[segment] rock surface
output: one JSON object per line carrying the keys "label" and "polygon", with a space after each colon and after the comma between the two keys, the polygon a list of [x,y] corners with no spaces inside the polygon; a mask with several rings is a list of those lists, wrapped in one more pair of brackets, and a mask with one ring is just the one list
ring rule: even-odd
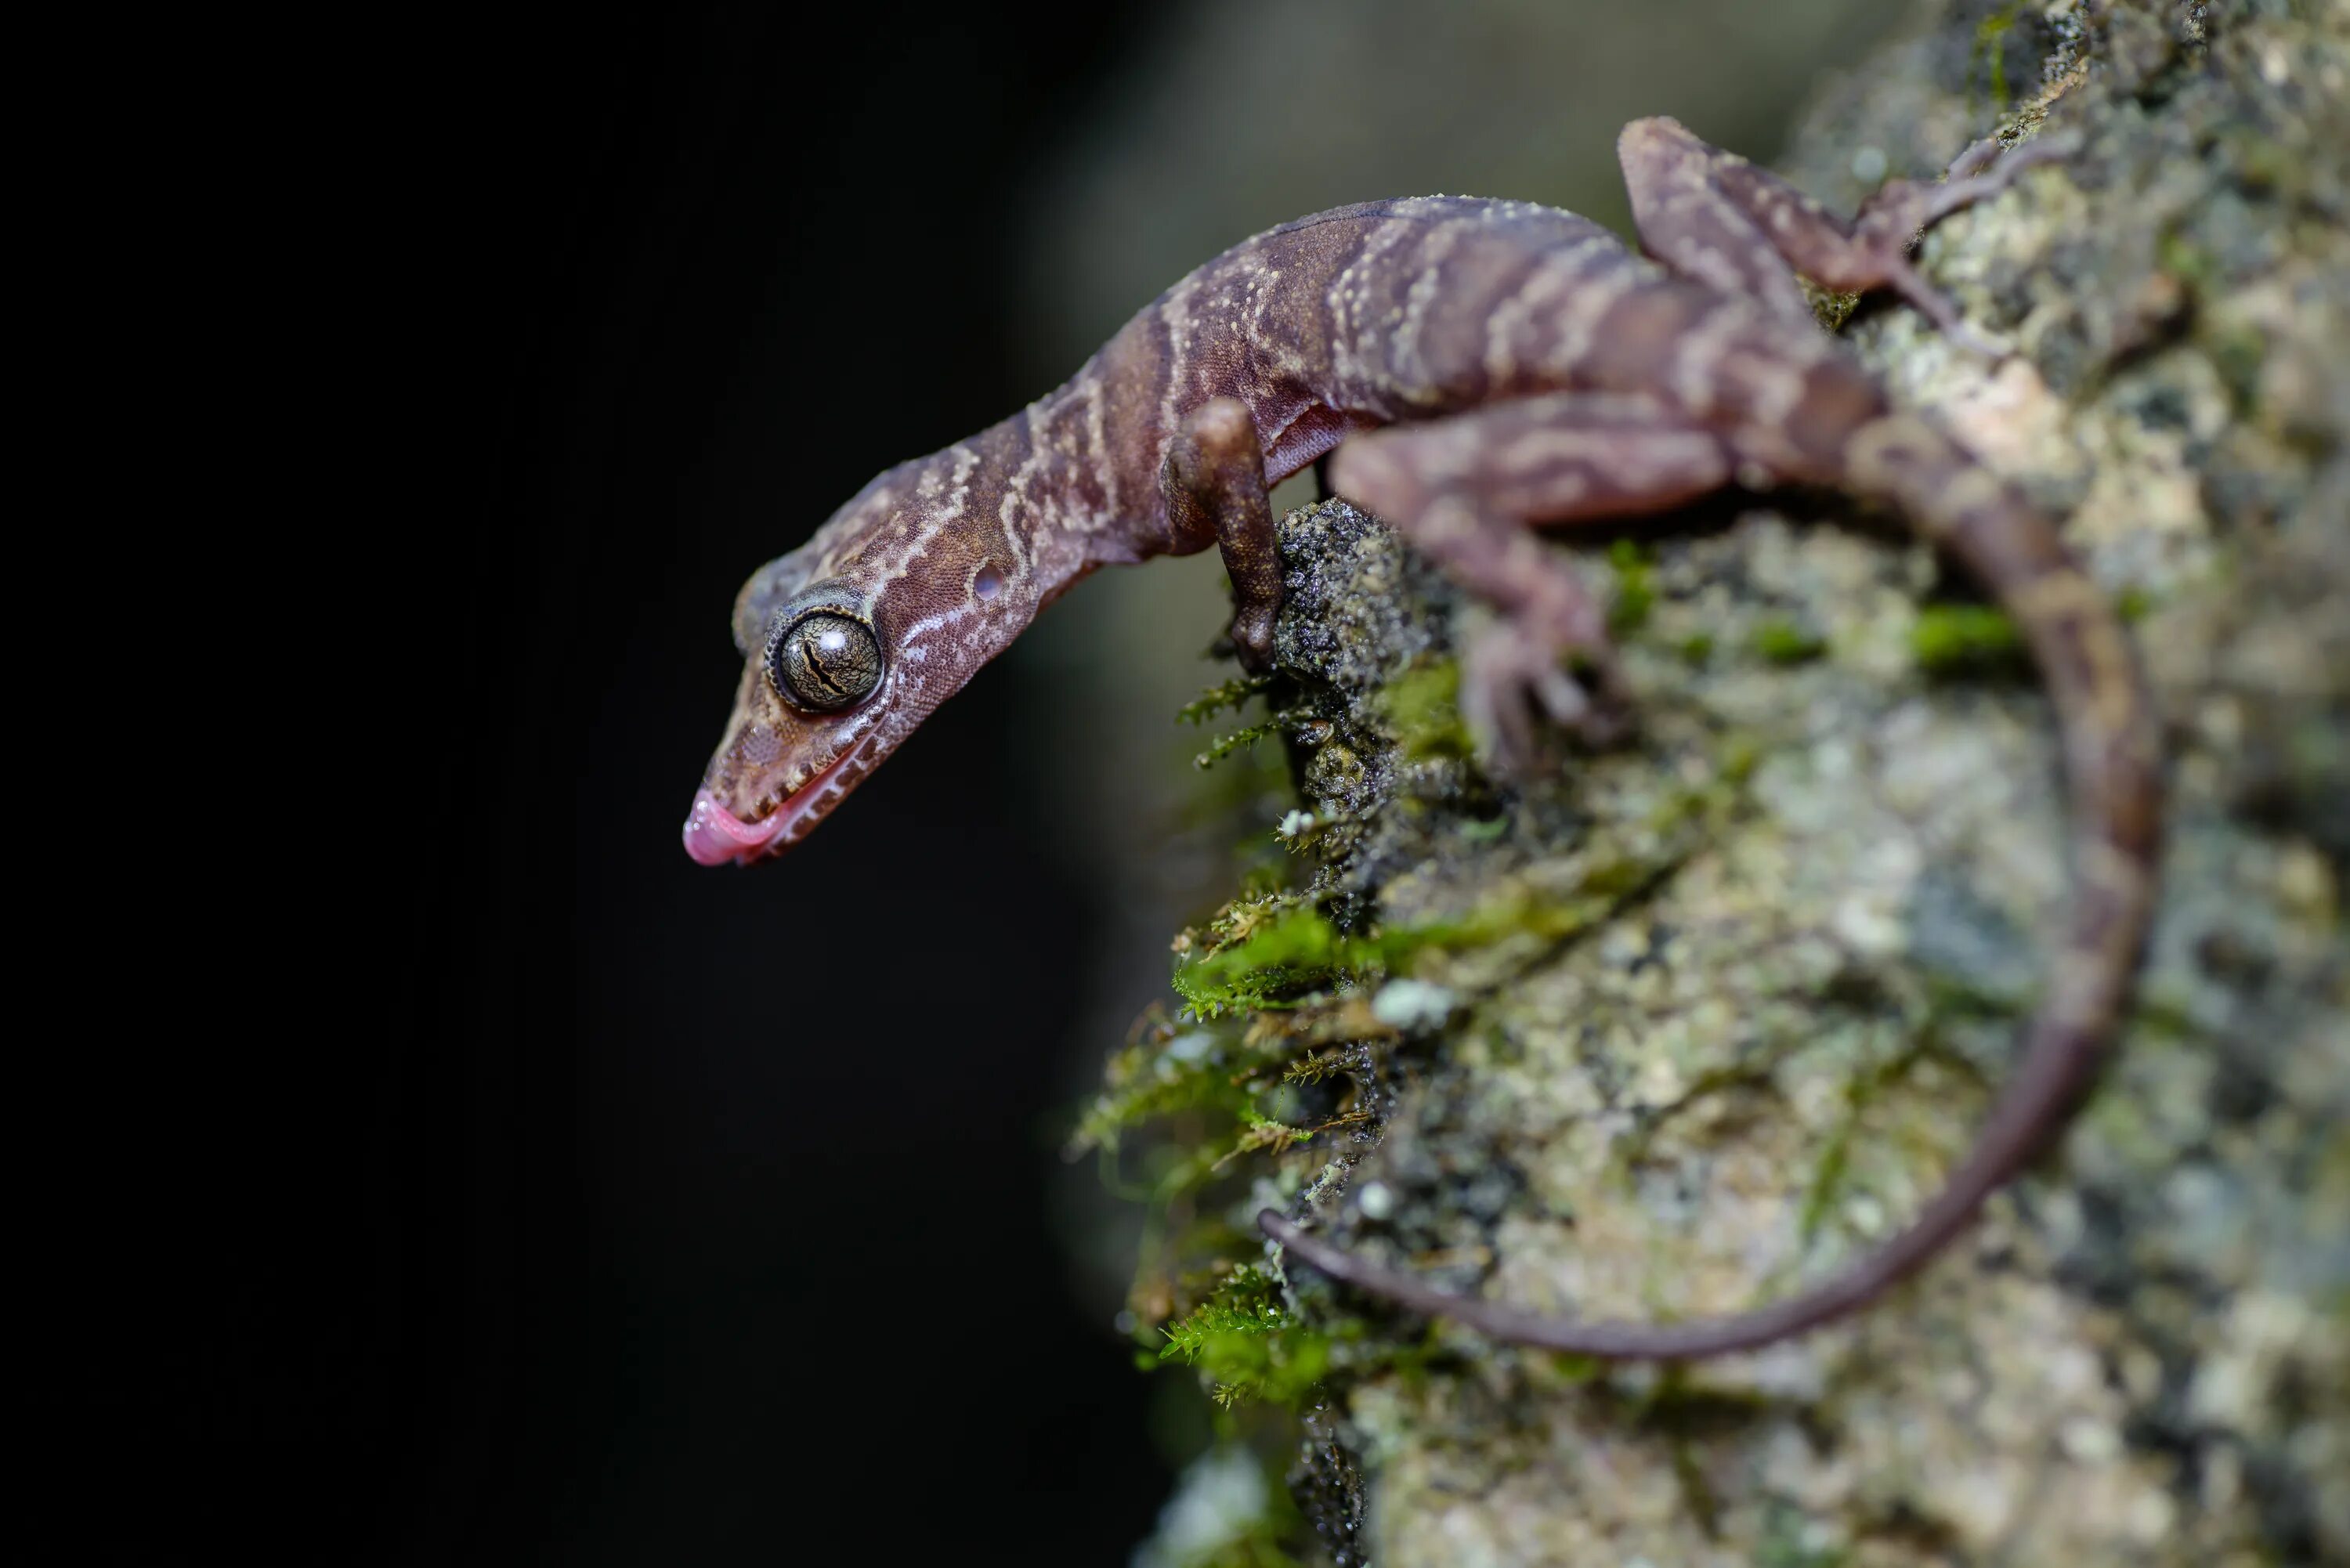
{"label": "rock surface", "polygon": [[1613,597],[1641,726],[1634,742],[1509,793],[1483,781],[1447,703],[1465,605],[1379,525],[1337,502],[1284,523],[1289,587],[1272,702],[1298,786],[1287,890],[1255,889],[1178,944],[1189,1011],[1117,1062],[1089,1139],[1172,1106],[1170,1229],[1136,1289],[1144,1321],[1177,1319],[1263,1283],[1251,1359],[1222,1356],[1227,1395],[1293,1404],[1308,1417],[1292,1489],[1331,1557],[1401,1568],[1528,1563],[2261,1563],[2350,1560],[2350,19],[2335,5],[2057,4],[2040,9],[1955,4],[1826,97],[1783,171],[1846,207],[1884,172],[1934,167],[1996,120],[2079,129],[2082,151],[1928,236],[1922,263],[1971,320],[2020,349],[1996,366],[1936,337],[1912,312],[1869,303],[1844,329],[1866,361],[2044,504],[2134,623],[2167,725],[2169,836],[2153,950],[2111,1068],[2070,1134],[1950,1251],[1876,1312],[1794,1343],[1678,1370],[1593,1367],[1393,1314],[1262,1258],[1245,1222],[1260,1199],[1457,1288],[1592,1316],[1732,1312],[1820,1276],[1903,1222],[1963,1150],[2008,1062],[2064,887],[2054,751],[2045,702],[1964,584],[1895,526],[1822,498],[1780,508],[1721,504],[1610,542],[1560,541]]}

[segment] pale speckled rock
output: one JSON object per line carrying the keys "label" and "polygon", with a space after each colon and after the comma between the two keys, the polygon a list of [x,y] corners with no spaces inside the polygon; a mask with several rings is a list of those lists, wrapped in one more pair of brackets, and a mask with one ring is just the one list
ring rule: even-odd
{"label": "pale speckled rock", "polygon": [[[1372,1560],[1384,1564],[2250,1564],[2350,1556],[2350,962],[2342,918],[2350,816],[2350,20],[2324,5],[2059,4],[2041,8],[1962,6],[1830,97],[1784,166],[1802,183],[1846,202],[1859,149],[1905,169],[1931,165],[1984,127],[1981,23],[2022,16],[1995,39],[2020,99],[2019,43],[2046,51],[2054,121],[2088,132],[2076,159],[1934,232],[1924,260],[1973,321],[2020,344],[2023,358],[1992,366],[1933,337],[1909,311],[1870,306],[1847,329],[1866,359],[2055,512],[2107,588],[2143,599],[2137,631],[2168,722],[2172,779],[2162,913],[2136,1010],[2105,1083],[2063,1145],[1923,1277],[1876,1313],[1796,1343],[1686,1370],[1584,1370],[1440,1326],[1435,1355],[1388,1355],[1420,1328],[1373,1310],[1368,1339],[1345,1342],[1320,1423],[1319,1517],[1365,1502]],[[1341,916],[1393,923],[1598,898],[1596,922],[1419,958],[1409,971],[1454,1003],[1392,1057],[1385,1141],[1295,1157],[1319,1225],[1466,1289],[1599,1316],[1732,1311],[1822,1273],[1903,1222],[1964,1147],[2011,1053],[2063,885],[2051,732],[2035,687],[2012,670],[1938,679],[1918,669],[1910,635],[1944,581],[1930,555],[1825,500],[1815,512],[1721,514],[1650,545],[1653,607],[1627,643],[1640,737],[1498,804],[1460,763],[1399,755],[1374,694],[1412,655],[1442,654],[1449,595],[1343,506],[1302,513],[1285,527],[1294,587],[1280,648],[1323,724],[1295,753],[1318,816],[1316,882]],[[1302,1276],[1293,1293],[1310,1323],[1365,1310]],[[1820,641],[1818,657],[1772,659],[1761,649],[1786,627]],[[1605,584],[1605,550],[1572,545]]]}

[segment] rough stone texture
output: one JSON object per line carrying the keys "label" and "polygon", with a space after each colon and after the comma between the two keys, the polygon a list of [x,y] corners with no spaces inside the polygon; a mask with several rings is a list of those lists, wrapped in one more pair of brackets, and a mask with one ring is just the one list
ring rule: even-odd
{"label": "rough stone texture", "polygon": [[[2153,951],[2111,1070],[2063,1144],[1916,1283],[1861,1319],[1789,1345],[1685,1369],[1593,1368],[1369,1308],[1297,1271],[1291,1304],[1336,1345],[1297,1500],[1315,1520],[1367,1505],[1367,1560],[1394,1568],[1520,1563],[2275,1563],[2350,1560],[2350,950],[2343,925],[2350,812],[2350,8],[2323,4],[2060,4],[2040,8],[1952,5],[1825,99],[1783,170],[1846,204],[1880,171],[1934,167],[1992,122],[1985,49],[2002,54],[2012,113],[2085,132],[2080,154],[1929,235],[1923,263],[1974,322],[2022,349],[1997,367],[1939,340],[1911,312],[1870,304],[1846,330],[1867,362],[2048,506],[2108,589],[2143,607],[2135,626],[2168,727],[2169,840]],[[1730,1312],[1820,1275],[1903,1221],[1964,1147],[2010,1055],[2063,888],[2053,734],[2030,672],[1993,656],[1948,669],[1918,649],[1965,588],[1894,527],[1822,499],[1780,509],[1715,508],[1644,535],[1642,560],[1565,540],[1602,585],[1637,570],[1649,607],[1625,634],[1639,737],[1511,794],[1395,716],[1393,678],[1443,657],[1463,607],[1384,532],[1334,504],[1284,524],[1293,595],[1278,637],[1292,759],[1316,825],[1294,834],[1320,906],[1352,929],[1475,929],[1402,959],[1371,1009],[1401,1034],[1357,1053],[1372,1118],[1257,1165],[1253,1197],[1283,1198],[1344,1239],[1466,1289],[1597,1316]]]}

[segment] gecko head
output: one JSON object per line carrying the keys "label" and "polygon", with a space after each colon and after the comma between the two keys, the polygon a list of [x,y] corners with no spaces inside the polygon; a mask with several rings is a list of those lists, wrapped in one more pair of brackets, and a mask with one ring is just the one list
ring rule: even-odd
{"label": "gecko head", "polygon": [[886,474],[801,548],[754,572],[736,598],[733,635],[746,661],[724,737],[710,761],[683,830],[684,847],[700,864],[748,863],[775,855],[805,836],[934,709],[1023,630],[1036,610],[1035,596],[1023,591],[997,546],[947,526],[935,500],[919,493],[892,500]]}

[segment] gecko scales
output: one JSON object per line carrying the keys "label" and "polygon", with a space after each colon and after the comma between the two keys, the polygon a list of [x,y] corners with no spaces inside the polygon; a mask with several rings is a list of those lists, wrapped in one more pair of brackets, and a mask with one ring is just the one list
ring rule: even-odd
{"label": "gecko scales", "polygon": [[1267,486],[1326,455],[1328,488],[1388,522],[1499,613],[1463,655],[1462,708],[1501,770],[1526,767],[1542,718],[1597,735],[1625,709],[1599,605],[1527,525],[1599,522],[1668,508],[1731,484],[1820,484],[1887,504],[1979,579],[2012,617],[2054,701],[2067,783],[2071,897],[2045,996],[1973,1148],[1903,1231],[1825,1280],[1744,1314],[1659,1323],[1573,1320],[1454,1293],[1353,1254],[1268,1210],[1259,1222],[1294,1257],[1357,1288],[1508,1340],[1606,1358],[1687,1359],[1762,1345],[1861,1308],[1939,1251],[2067,1117],[2092,1077],[2131,982],[2151,909],[2158,798],[2157,738],[2148,699],[2118,618],[2042,515],[1928,420],[1898,409],[1814,318],[1794,273],[1839,291],[1891,288],[1953,335],[1965,328],[1905,258],[1918,230],[2003,185],[2040,155],[1976,148],[1937,186],[1894,181],[1844,223],[1784,182],[1659,118],[1627,126],[1618,144],[1643,253],[1586,219],[1530,203],[1441,197],[1369,202],[1295,221],[1243,243],[1181,280],[1131,320],[1067,383],[999,425],[875,478],[801,546],[753,573],[734,604],[733,637],[747,659],[733,715],[683,829],[686,849],[703,864],[766,858],[806,836],[920,723],[1068,587],[1098,566],[1220,547],[1235,592],[1232,640],[1245,667],[1264,668],[1282,589]]}

